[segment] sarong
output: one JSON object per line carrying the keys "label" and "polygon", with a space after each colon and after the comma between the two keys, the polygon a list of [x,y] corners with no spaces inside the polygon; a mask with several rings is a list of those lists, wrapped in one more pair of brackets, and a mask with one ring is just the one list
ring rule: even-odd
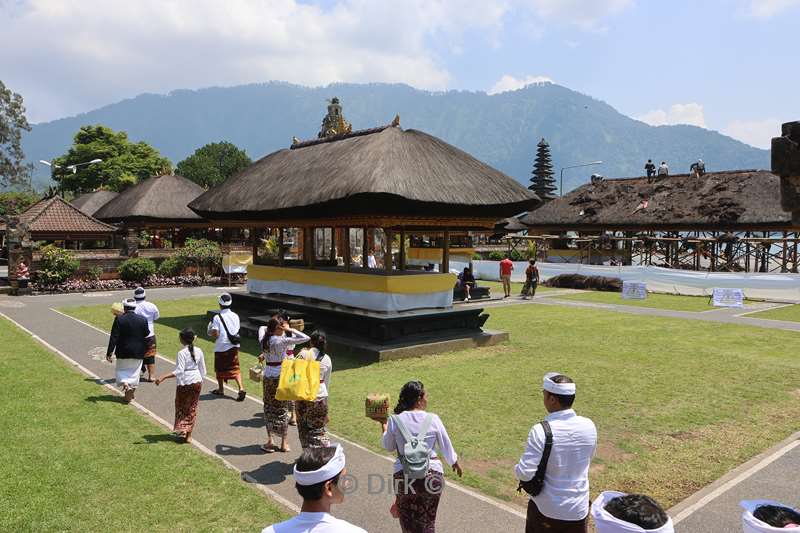
{"label": "sarong", "polygon": [[177,386],[175,400],[175,419],[173,431],[181,433],[190,433],[193,429],[195,423],[199,398],[202,387],[202,382],[193,383],[193,384]]}
{"label": "sarong", "polygon": [[321,398],[312,402],[306,401],[296,401],[295,404],[299,438],[302,448],[315,447],[326,447],[330,446],[325,427],[328,415],[328,403],[327,398]]}
{"label": "sarong", "polygon": [[263,387],[263,409],[267,432],[274,433],[283,436],[287,435],[289,418],[288,405],[289,401],[280,401],[275,399],[275,395],[279,384],[279,377],[266,377],[262,379]]}
{"label": "sarong", "polygon": [[146,365],[155,365],[155,357],[157,354],[156,336],[154,335],[145,339],[146,346],[146,350],[144,355],[143,364]]}
{"label": "sarong", "polygon": [[588,516],[582,520],[572,521],[559,520],[547,517],[540,512],[534,501],[529,499],[527,508],[526,533],[586,533]]}
{"label": "sarong", "polygon": [[526,280],[523,286],[521,293],[522,296],[530,296],[535,294],[538,284],[532,280]]}
{"label": "sarong", "polygon": [[443,474],[430,469],[424,479],[409,480],[409,488],[406,488],[406,482],[402,471],[394,473],[394,485],[396,492],[400,525],[403,533],[434,533],[436,517],[439,502],[444,486]]}
{"label": "sarong", "polygon": [[236,379],[240,374],[238,355],[239,350],[236,346],[224,352],[215,352],[215,370],[216,378],[226,381],[230,379]]}
{"label": "sarong", "polygon": [[115,376],[117,386],[124,389],[126,384],[129,389],[135,389],[138,387],[140,374],[140,370],[142,366],[142,359],[124,358],[117,358]]}

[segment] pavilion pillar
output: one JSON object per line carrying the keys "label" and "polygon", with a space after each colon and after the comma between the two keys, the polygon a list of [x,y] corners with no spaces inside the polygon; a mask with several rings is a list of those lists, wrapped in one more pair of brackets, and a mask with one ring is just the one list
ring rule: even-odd
{"label": "pavilion pillar", "polygon": [[443,234],[443,256],[442,267],[441,269],[442,273],[449,273],[450,269],[449,267],[450,261],[450,232],[446,229]]}
{"label": "pavilion pillar", "polygon": [[406,237],[405,232],[402,228],[399,234],[400,236],[399,263],[399,268],[401,271],[406,269],[406,258],[405,245]]}
{"label": "pavilion pillar", "polygon": [[362,268],[367,269],[368,267],[368,255],[369,249],[368,228],[363,226],[362,231]]}
{"label": "pavilion pillar", "polygon": [[285,253],[284,244],[284,228],[280,227],[278,231],[278,262],[279,266],[284,266],[284,257]]}
{"label": "pavilion pillar", "polygon": [[782,260],[781,272],[784,273],[788,271],[787,267],[788,259],[787,261],[788,247],[787,242],[788,234],[785,230],[783,233],[782,256],[781,262]]}
{"label": "pavilion pillar", "polygon": [[304,251],[308,266],[312,269],[315,267],[316,254],[315,241],[315,228],[303,228]]}
{"label": "pavilion pillar", "polygon": [[751,245],[749,241],[750,233],[746,231],[745,236],[747,240],[745,246],[745,271],[746,273],[750,272],[750,265]]}
{"label": "pavilion pillar", "polygon": [[343,259],[346,273],[351,271],[351,253],[350,230],[349,226],[343,229]]}
{"label": "pavilion pillar", "polygon": [[250,236],[252,251],[252,261],[255,265],[258,255],[258,236],[257,229],[253,226],[250,230]]}
{"label": "pavilion pillar", "polygon": [[337,242],[336,236],[337,237],[335,228],[331,227],[330,230],[330,250],[329,259],[336,267],[337,248],[336,246]]}
{"label": "pavilion pillar", "polygon": [[388,228],[384,230],[384,238],[385,242],[384,253],[384,265],[387,276],[392,273],[392,248],[393,232]]}

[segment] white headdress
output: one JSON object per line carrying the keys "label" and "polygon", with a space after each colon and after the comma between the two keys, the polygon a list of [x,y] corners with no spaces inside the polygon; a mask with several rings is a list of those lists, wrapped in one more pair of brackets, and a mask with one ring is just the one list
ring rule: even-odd
{"label": "white headdress", "polygon": [[553,394],[570,396],[576,394],[576,387],[575,383],[557,383],[551,380],[552,378],[561,374],[557,372],[549,372],[544,375],[543,382],[543,389]]}
{"label": "white headdress", "polygon": [[137,300],[145,299],[146,297],[146,292],[144,288],[140,286],[134,290],[134,298]]}
{"label": "white headdress", "polygon": [[662,527],[655,529],[645,529],[637,525],[618,519],[605,510],[605,506],[613,499],[620,496],[625,496],[625,493],[613,491],[604,491],[596,498],[591,507],[591,513],[595,523],[597,533],[674,533],[674,527],[670,517]]}
{"label": "white headdress", "polygon": [[219,296],[218,301],[219,305],[223,307],[229,307],[232,303],[232,298],[230,294],[226,292],[224,293],[223,293]]}
{"label": "white headdress", "polygon": [[293,470],[294,479],[297,484],[307,486],[323,482],[333,478],[345,468],[345,455],[341,444],[337,444],[334,456],[324,465],[318,469],[313,471],[298,471],[296,463]]}
{"label": "white headdress", "polygon": [[135,299],[131,298],[125,298],[122,303],[124,308],[129,309],[134,309],[137,307],[137,303]]}
{"label": "white headdress", "polygon": [[754,517],[753,514],[757,508],[766,505],[770,505],[794,509],[790,506],[773,500],[742,500],[739,505],[744,509],[742,516],[742,528],[744,533],[764,533],[781,532],[786,533],[790,531],[795,531],[798,529],[774,527]]}

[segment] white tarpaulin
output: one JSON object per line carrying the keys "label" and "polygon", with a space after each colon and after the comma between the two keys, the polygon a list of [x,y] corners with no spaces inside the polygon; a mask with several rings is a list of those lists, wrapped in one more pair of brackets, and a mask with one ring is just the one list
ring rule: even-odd
{"label": "white tarpaulin", "polygon": [[[649,291],[681,294],[710,296],[714,287],[727,288],[741,288],[746,298],[766,299],[779,301],[800,302],[800,274],[784,273],[730,273],[681,270],[650,266],[606,266],[579,264],[550,263],[537,263],[542,280],[561,274],[579,274],[589,276],[604,276],[645,283]],[[499,281],[499,261],[473,261],[473,271],[476,279]],[[528,262],[514,262],[512,281],[524,281],[524,272]]]}

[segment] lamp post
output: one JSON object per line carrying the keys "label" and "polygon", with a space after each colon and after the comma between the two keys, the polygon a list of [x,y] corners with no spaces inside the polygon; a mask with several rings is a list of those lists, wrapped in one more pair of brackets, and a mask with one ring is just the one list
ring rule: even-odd
{"label": "lamp post", "polygon": [[[88,165],[102,162],[102,159],[94,159],[90,161],[71,165],[64,167],[72,171],[74,175],[77,171],[77,167],[84,166]],[[41,160],[38,162],[49,167],[56,168],[63,168],[59,165],[54,164],[56,163],[45,161],[45,160]]]}
{"label": "lamp post", "polygon": [[604,162],[602,161],[594,161],[586,163],[567,166],[560,169],[560,179],[559,196],[563,196],[563,171],[566,169],[576,168],[589,166],[601,164]]}

